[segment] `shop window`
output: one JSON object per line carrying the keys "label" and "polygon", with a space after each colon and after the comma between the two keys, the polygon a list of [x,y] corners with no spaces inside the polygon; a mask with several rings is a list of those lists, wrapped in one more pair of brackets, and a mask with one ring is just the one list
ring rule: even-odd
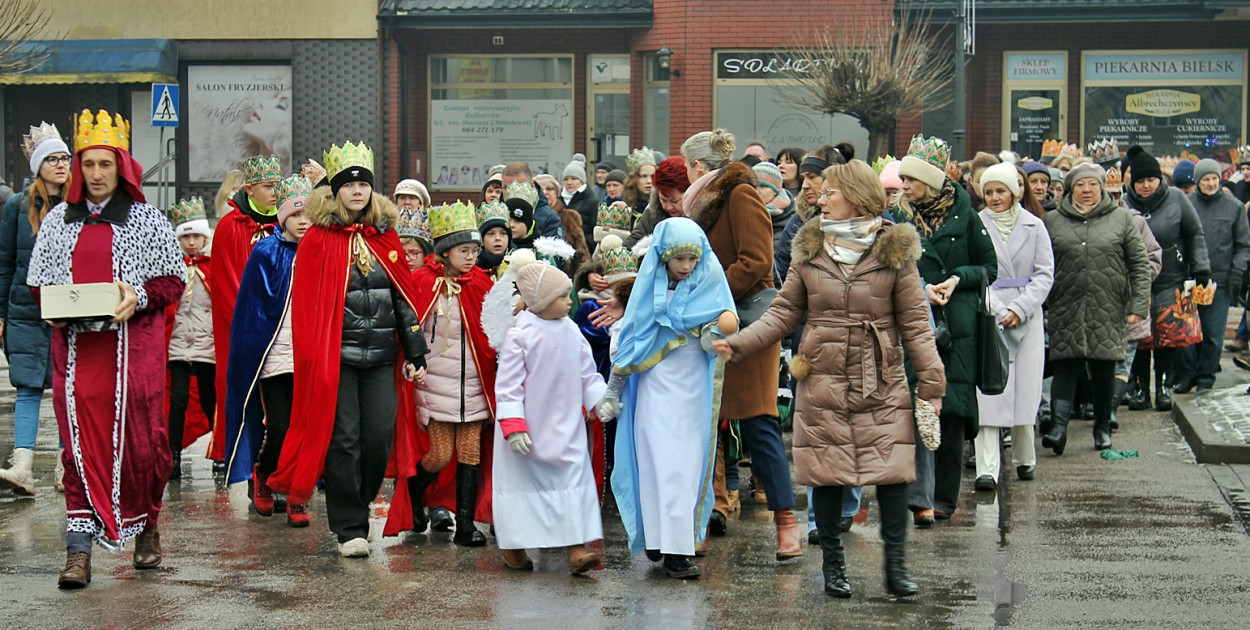
{"label": "shop window", "polygon": [[670,145],[670,91],[669,70],[662,67],[657,53],[644,54],[643,145],[668,153]]}
{"label": "shop window", "polygon": [[471,56],[430,57],[430,183],[432,189],[446,191],[478,191],[487,179],[491,166],[516,161],[527,161],[534,173],[561,173],[573,153],[573,56]]}

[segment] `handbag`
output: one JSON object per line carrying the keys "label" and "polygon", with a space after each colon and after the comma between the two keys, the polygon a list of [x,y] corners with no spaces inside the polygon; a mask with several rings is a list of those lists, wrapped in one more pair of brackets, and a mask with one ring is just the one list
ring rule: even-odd
{"label": "handbag", "polygon": [[932,308],[934,323],[934,329],[933,329],[936,347],[940,354],[946,355],[950,351],[952,340],[950,329],[946,317],[944,308],[939,306]]}
{"label": "handbag", "polygon": [[976,385],[984,395],[1001,395],[1007,387],[1010,365],[1010,354],[1001,324],[990,310],[989,292],[990,288],[986,279],[984,270],[982,270],[982,284],[976,318],[978,336]]}
{"label": "handbag", "polygon": [[779,291],[775,288],[765,288],[740,300],[735,304],[739,321],[739,329],[744,328],[761,318]]}
{"label": "handbag", "polygon": [[1178,348],[1196,345],[1203,340],[1201,324],[1195,300],[1176,289],[1173,303],[1157,311],[1153,317],[1152,336],[1139,342],[1139,348],[1145,349],[1168,348]]}

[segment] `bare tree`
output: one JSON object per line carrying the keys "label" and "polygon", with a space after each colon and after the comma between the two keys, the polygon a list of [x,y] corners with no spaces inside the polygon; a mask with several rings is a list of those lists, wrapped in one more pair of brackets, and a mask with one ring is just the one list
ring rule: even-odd
{"label": "bare tree", "polygon": [[59,46],[60,37],[47,41],[40,41],[50,21],[52,13],[49,3],[38,0],[4,0],[0,5],[0,74],[16,74],[32,70],[45,62]]}
{"label": "bare tree", "polygon": [[945,106],[952,99],[945,89],[953,77],[954,61],[925,13],[915,16],[904,6],[897,22],[889,16],[844,22],[836,31],[827,27],[823,32],[799,38],[788,53],[793,61],[782,74],[786,81],[772,85],[782,99],[819,114],[845,114],[854,118],[870,133],[868,161],[882,154],[882,148],[891,133],[904,118],[919,111],[923,105],[932,108]]}

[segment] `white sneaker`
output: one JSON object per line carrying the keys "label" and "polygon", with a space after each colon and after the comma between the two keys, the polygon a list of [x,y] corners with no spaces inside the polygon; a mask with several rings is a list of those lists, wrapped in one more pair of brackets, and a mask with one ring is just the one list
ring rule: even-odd
{"label": "white sneaker", "polygon": [[370,554],[370,547],[368,542],[363,538],[355,538],[343,543],[339,543],[339,552],[341,557],[348,558],[353,558],[368,557]]}

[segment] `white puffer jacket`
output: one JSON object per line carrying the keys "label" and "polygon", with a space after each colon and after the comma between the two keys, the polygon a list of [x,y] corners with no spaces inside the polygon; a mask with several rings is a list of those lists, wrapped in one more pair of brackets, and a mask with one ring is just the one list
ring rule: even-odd
{"label": "white puffer jacket", "polygon": [[262,370],[261,379],[282,374],[293,373],[293,350],[291,342],[291,330],[290,305],[288,301],[273,344],[265,358]]}
{"label": "white puffer jacket", "polygon": [[463,331],[459,298],[440,296],[436,305],[423,326],[423,330],[430,353],[426,355],[427,373],[425,384],[419,386],[431,421],[460,423],[490,420],[489,408],[468,341]]}
{"label": "white puffer jacket", "polygon": [[211,301],[210,295],[200,276],[192,270],[188,269],[190,277],[185,291],[176,311],[168,351],[168,360],[215,364],[215,355],[212,330]]}

